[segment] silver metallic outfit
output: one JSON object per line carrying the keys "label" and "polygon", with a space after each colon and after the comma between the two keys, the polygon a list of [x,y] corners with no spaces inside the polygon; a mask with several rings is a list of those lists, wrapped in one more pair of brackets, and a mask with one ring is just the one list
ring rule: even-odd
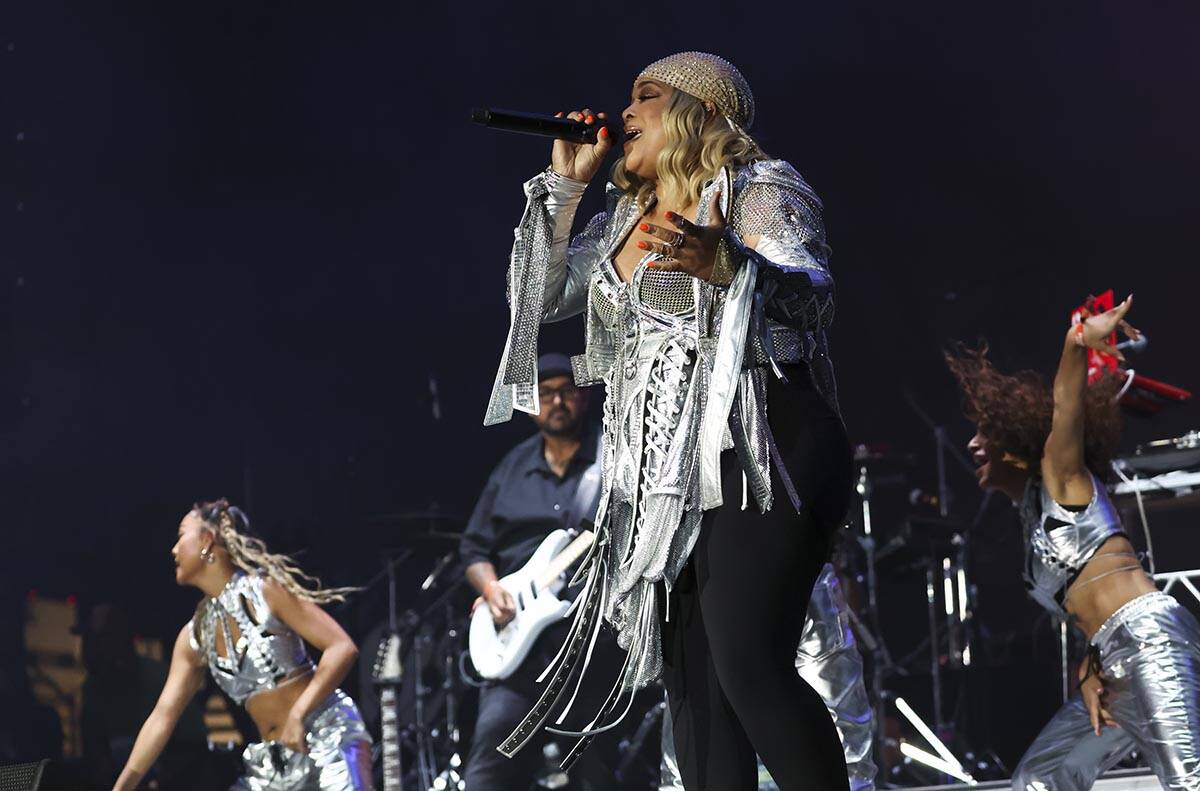
{"label": "silver metallic outfit", "polygon": [[1123,534],[1120,518],[1103,485],[1093,474],[1093,497],[1085,510],[1077,512],[1063,507],[1054,500],[1035,476],[1028,482],[1020,509],[1025,538],[1025,583],[1030,596],[1053,614],[1063,619],[1067,617],[1063,604],[1066,590],[1099,548],[1113,536]]}
{"label": "silver metallic outfit", "polygon": [[[1099,653],[1108,710],[1119,724],[1095,736],[1085,704],[1077,698],[1067,702],[1043,729],[1020,762],[1013,779],[1014,791],[1071,791],[1090,788],[1097,777],[1136,746],[1143,752],[1165,789],[1200,791],[1200,629],[1192,615],[1167,594],[1154,591],[1127,602],[1110,616],[1091,639]],[[1093,498],[1084,511],[1074,512],[1056,503],[1037,479],[1030,479],[1020,510],[1026,541],[1026,583],[1031,596],[1051,613],[1066,618],[1063,603],[1066,590],[1107,539],[1123,533],[1119,518],[1103,484],[1093,476]]]}
{"label": "silver metallic outfit", "polygon": [[[627,284],[618,275],[612,259],[643,213],[633,196],[609,185],[606,211],[593,218],[576,238],[569,238],[575,211],[586,184],[565,178],[548,169],[524,184],[528,203],[515,235],[508,280],[511,326],[484,423],[507,421],[514,409],[537,414],[536,348],[539,323],[586,313],[586,353],[572,361],[578,385],[605,383],[602,496],[596,517],[598,538],[576,577],[586,581],[567,642],[547,673],[549,680],[536,708],[499,750],[513,755],[548,716],[580,659],[586,666],[602,615],[613,627],[629,656],[607,704],[585,729],[569,764],[602,720],[623,716],[636,690],[661,675],[661,658],[655,585],[671,586],[697,539],[704,511],[722,505],[720,454],[735,446],[744,471],[746,488],[763,512],[774,504],[770,473],[773,456],[791,506],[799,509],[798,495],[779,459],[766,419],[766,377],[782,363],[807,361],[824,396],[836,407],[836,392],[824,333],[833,315],[833,292],[818,198],[790,164],[774,159],[721,170],[701,191],[697,224],[708,224],[708,207],[718,192],[729,225],[717,257],[734,276],[728,287],[707,283],[682,272],[662,272],[646,266],[658,256],[646,253]],[[752,250],[741,240],[759,236]]]}
{"label": "silver metallic outfit", "polygon": [[[795,663],[798,673],[820,694],[836,724],[844,749],[851,791],[874,791],[876,770],[872,757],[872,736],[873,714],[863,678],[863,663],[850,627],[848,607],[832,565],[826,563],[814,586]],[[683,791],[683,784],[676,760],[669,708],[664,715],[660,791]]]}
{"label": "silver metallic outfit", "polygon": [[1091,641],[1099,651],[1106,694],[1106,708],[1118,724],[1095,736],[1085,704],[1077,698],[1067,702],[1043,729],[1019,763],[1013,779],[1013,791],[1082,791],[1091,788],[1097,777],[1136,747],[1146,757],[1164,789],[1171,791],[1200,791],[1200,627],[1193,616],[1167,593],[1151,592],[1127,602],[1106,620]]}
{"label": "silver metallic outfit", "polygon": [[371,761],[371,741],[354,701],[340,690],[336,690],[325,702],[305,718],[308,754],[293,752],[275,741],[249,744],[243,753],[244,775],[231,787],[231,791],[364,791],[372,788]]}
{"label": "silver metallic outfit", "polygon": [[[216,683],[236,702],[243,705],[251,696],[274,688],[315,669],[301,637],[272,613],[263,593],[264,576],[237,571],[217,597],[202,601],[188,629],[192,648],[205,660]],[[308,754],[295,753],[276,742],[250,743],[243,752],[245,774],[231,787],[231,791],[360,791],[373,788],[370,767],[371,740],[353,699],[337,689],[305,718]],[[227,655],[222,656],[217,647],[217,634]]]}

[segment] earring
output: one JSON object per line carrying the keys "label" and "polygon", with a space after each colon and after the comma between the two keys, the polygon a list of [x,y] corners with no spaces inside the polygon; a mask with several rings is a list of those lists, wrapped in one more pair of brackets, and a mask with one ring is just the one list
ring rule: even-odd
{"label": "earring", "polygon": [[209,547],[202,548],[199,553],[202,559],[208,564],[213,564],[215,561],[215,556],[212,550],[212,546],[207,546]]}

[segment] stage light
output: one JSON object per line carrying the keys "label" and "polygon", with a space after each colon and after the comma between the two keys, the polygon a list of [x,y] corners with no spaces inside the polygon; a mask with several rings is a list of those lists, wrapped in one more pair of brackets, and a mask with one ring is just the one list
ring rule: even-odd
{"label": "stage light", "polygon": [[943,558],[943,589],[945,613],[948,617],[954,615],[954,606],[953,587],[951,579],[951,563],[950,558]]}
{"label": "stage light", "polygon": [[897,709],[935,750],[944,762],[955,767],[960,771],[962,770],[961,764],[946,746],[922,720],[903,698],[897,696],[895,700]]}
{"label": "stage light", "polygon": [[952,765],[938,757],[916,747],[907,742],[900,742],[900,751],[906,757],[940,772],[960,780],[969,785],[979,785],[977,781],[968,773],[959,766]]}

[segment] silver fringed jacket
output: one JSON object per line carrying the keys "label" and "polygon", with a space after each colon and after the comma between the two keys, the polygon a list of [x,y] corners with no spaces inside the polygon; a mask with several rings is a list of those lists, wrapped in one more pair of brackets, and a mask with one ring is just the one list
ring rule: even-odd
{"label": "silver fringed jacket", "polygon": [[[659,676],[660,668],[653,585],[661,580],[669,588],[693,548],[704,511],[722,505],[720,453],[734,446],[744,469],[744,487],[764,512],[774,504],[769,465],[775,448],[767,421],[766,376],[784,376],[781,364],[807,362],[822,393],[836,407],[835,385],[825,337],[834,305],[819,198],[791,165],[781,160],[764,160],[722,170],[703,188],[697,225],[706,225],[715,193],[728,220],[712,282],[646,266],[658,256],[648,252],[627,283],[620,279],[612,260],[644,212],[633,196],[609,184],[605,211],[592,218],[578,236],[569,237],[576,209],[586,185],[546,170],[524,184],[527,205],[515,234],[508,277],[511,325],[484,424],[508,421],[514,409],[536,414],[539,410],[536,370],[538,326],[584,313],[586,317],[586,351],[572,360],[577,385],[605,384],[601,501],[595,518],[599,540],[577,578],[589,577],[589,589],[629,655],[624,681],[635,688]],[[800,507],[793,486],[776,460],[792,506]],[[758,237],[752,249],[742,240]]]}

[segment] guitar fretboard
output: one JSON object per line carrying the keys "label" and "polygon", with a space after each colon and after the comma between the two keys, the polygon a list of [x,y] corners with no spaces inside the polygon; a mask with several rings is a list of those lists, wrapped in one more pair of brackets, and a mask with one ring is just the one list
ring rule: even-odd
{"label": "guitar fretboard", "polygon": [[402,791],[402,770],[400,757],[398,716],[395,689],[389,686],[382,689],[380,702],[381,707],[382,774],[384,791]]}
{"label": "guitar fretboard", "polygon": [[594,540],[594,532],[585,530],[581,533],[560,553],[549,563],[543,575],[538,581],[538,590],[543,589],[553,584],[561,574],[587,552]]}

